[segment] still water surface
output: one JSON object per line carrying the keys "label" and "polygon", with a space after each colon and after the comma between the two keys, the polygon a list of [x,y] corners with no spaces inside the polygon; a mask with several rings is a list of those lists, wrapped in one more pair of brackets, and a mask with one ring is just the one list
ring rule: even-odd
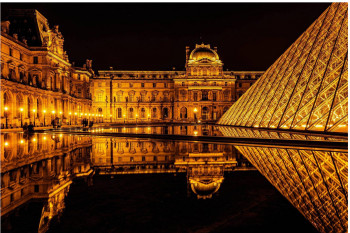
{"label": "still water surface", "polygon": [[302,230],[304,232],[317,232],[315,228],[281,195],[233,145],[213,143],[203,143],[183,141],[72,135],[56,133],[26,135],[21,133],[2,134],[1,167],[1,200],[2,232],[234,232],[294,232]]}

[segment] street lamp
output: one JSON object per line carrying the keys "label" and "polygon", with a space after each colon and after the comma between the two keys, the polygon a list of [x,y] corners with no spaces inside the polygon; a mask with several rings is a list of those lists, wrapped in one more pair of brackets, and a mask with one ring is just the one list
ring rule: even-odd
{"label": "street lamp", "polygon": [[197,108],[194,108],[193,112],[194,110],[194,118],[195,122],[197,119],[197,115],[195,114],[199,111],[198,110]]}
{"label": "street lamp", "polygon": [[148,114],[148,121],[150,121],[150,116],[152,115]]}
{"label": "street lamp", "polygon": [[4,112],[6,120],[6,128],[8,128],[8,114],[7,110],[8,112],[8,108],[6,105],[4,108]]}
{"label": "street lamp", "polygon": [[35,125],[35,117],[36,109],[31,110],[33,111],[34,119],[34,127]]}
{"label": "street lamp", "polygon": [[75,112],[74,115],[75,115],[74,120],[75,118],[75,126],[77,124],[76,115],[77,117],[77,112]]}
{"label": "street lamp", "polygon": [[69,125],[71,125],[71,117],[72,113],[70,111],[69,113]]}
{"label": "street lamp", "polygon": [[21,127],[23,127],[23,123],[22,114],[24,110],[23,108],[20,108],[21,124]]}
{"label": "street lamp", "polygon": [[45,117],[46,110],[43,110],[44,120],[44,126],[46,126]]}
{"label": "street lamp", "polygon": [[138,114],[136,114],[136,123],[137,125],[138,115]]}
{"label": "street lamp", "polygon": [[124,119],[124,125],[126,120],[126,115],[125,114],[123,115]]}

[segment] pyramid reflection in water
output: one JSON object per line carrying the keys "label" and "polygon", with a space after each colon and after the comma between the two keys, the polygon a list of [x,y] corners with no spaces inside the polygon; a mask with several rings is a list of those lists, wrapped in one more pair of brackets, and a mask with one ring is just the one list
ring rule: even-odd
{"label": "pyramid reflection in water", "polygon": [[279,190],[320,232],[347,232],[347,188],[348,184],[347,177],[347,153],[336,152],[332,151],[310,150],[290,148],[258,147],[238,146],[236,148]]}
{"label": "pyramid reflection in water", "polygon": [[333,3],[288,49],[242,97],[225,113],[218,123],[224,125],[245,126],[249,127],[291,129],[321,131],[346,132],[348,123],[348,100],[347,96],[348,82],[348,60],[347,56],[348,42],[348,30],[347,3]]}

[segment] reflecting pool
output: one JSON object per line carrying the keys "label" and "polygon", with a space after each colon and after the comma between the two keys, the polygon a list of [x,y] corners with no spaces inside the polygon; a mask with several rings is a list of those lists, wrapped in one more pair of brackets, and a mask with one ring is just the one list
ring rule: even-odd
{"label": "reflecting pool", "polygon": [[[2,232],[233,232],[259,232],[263,231],[276,232],[294,232],[302,229],[307,232],[345,231],[347,224],[347,151],[340,149],[282,147],[274,145],[239,145],[235,144],[128,137],[118,137],[99,135],[78,135],[71,131],[28,134],[18,133],[1,133],[1,204]],[[211,135],[227,135],[228,131],[213,126],[209,131]],[[118,132],[121,128],[111,128],[110,131]],[[154,131],[165,129],[155,126]],[[198,127],[199,132],[203,136],[203,130]],[[318,136],[313,140],[321,140]],[[326,140],[342,140],[336,138]],[[145,126],[141,131],[148,130]]]}

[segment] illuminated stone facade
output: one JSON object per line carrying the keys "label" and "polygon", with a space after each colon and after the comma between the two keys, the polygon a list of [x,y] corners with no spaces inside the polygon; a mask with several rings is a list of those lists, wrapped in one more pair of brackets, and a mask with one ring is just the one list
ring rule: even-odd
{"label": "illuminated stone facade", "polygon": [[347,132],[348,128],[348,20],[347,13],[348,7],[347,3],[334,3],[297,39],[265,73],[230,109],[220,120],[218,124],[251,127],[332,132]]}
{"label": "illuminated stone facade", "polygon": [[112,70],[99,70],[99,75],[93,78],[91,85],[91,91],[93,98],[93,114],[98,116],[100,121],[124,123],[159,122],[185,122],[208,121],[215,121],[220,118],[225,111],[264,73],[260,71],[223,71],[223,64],[218,55],[216,48],[211,49],[209,45],[201,44],[197,46],[190,52],[189,47],[186,47],[186,71],[134,71]]}
{"label": "illuminated stone facade", "polygon": [[64,124],[74,123],[79,123],[82,117],[82,113],[89,113],[91,109],[90,80],[94,73],[91,66],[92,61],[88,59],[83,68],[74,67],[69,61],[67,54],[63,47],[64,39],[58,27],[50,28],[47,19],[36,10],[11,10],[6,20],[1,22],[1,123],[2,127],[18,127],[26,123],[35,122],[36,126],[50,125],[52,119],[57,118],[61,120]]}

